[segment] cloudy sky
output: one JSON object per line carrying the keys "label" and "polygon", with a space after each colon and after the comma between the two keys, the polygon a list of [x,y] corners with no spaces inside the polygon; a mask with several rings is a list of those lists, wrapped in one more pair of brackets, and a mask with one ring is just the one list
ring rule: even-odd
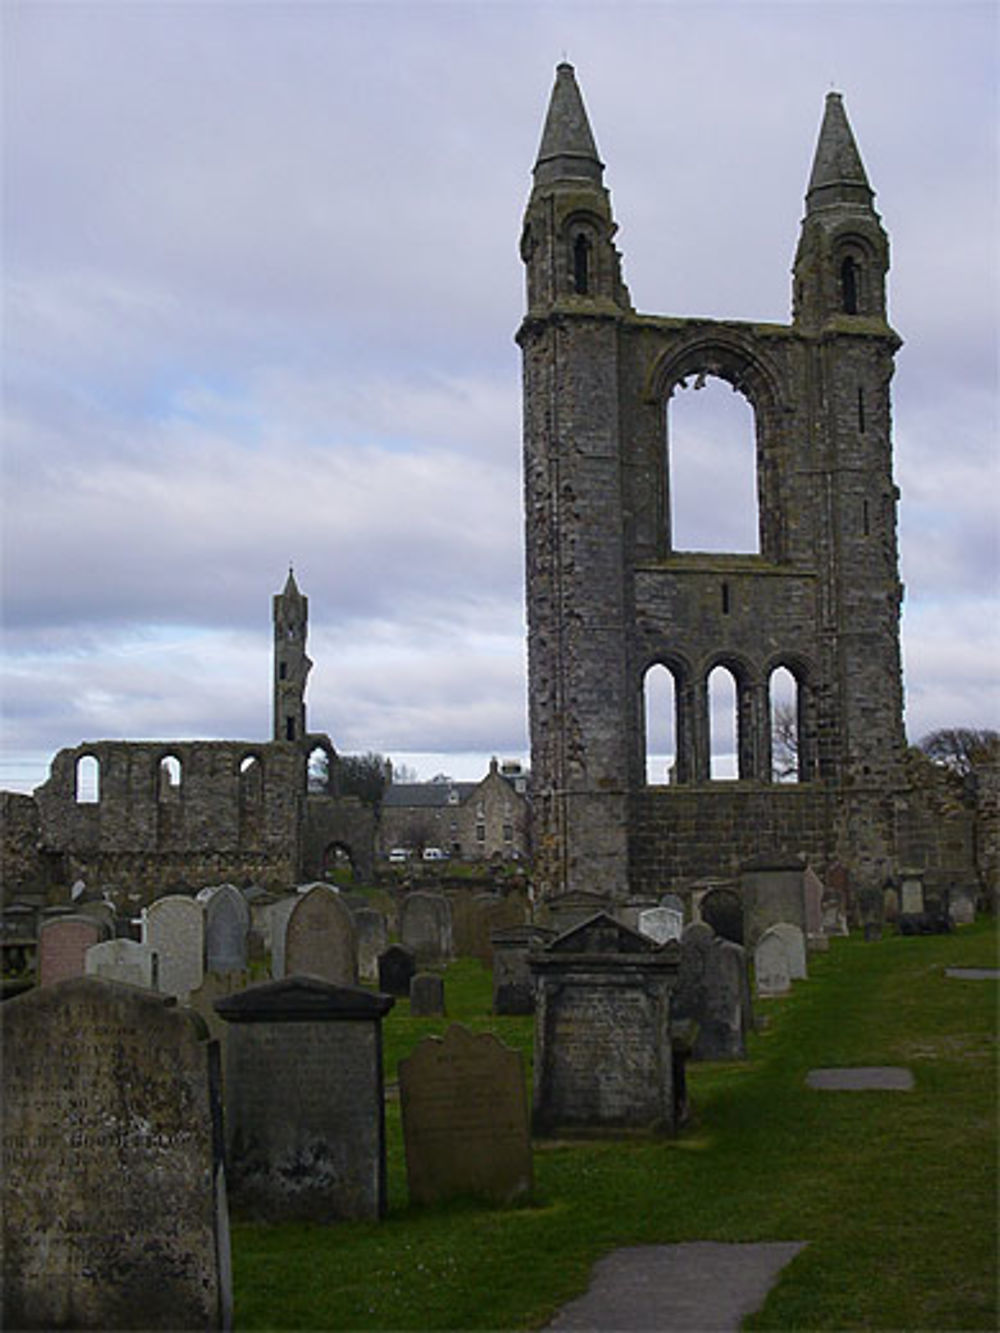
{"label": "cloudy sky", "polygon": [[[185,3],[6,0],[3,6],[4,362],[4,753],[0,786],[30,791],[59,747],[102,738],[266,738],[270,732],[270,599],[293,562],[311,611],[309,721],[345,752],[377,749],[431,773],[478,776],[488,755],[526,755],[519,358],[513,339],[524,301],[517,238],[556,62],[574,62],[613,195],[626,276],[636,308],[654,313],[788,320],[791,263],[825,92],[841,89],[893,246],[890,317],[905,340],[894,387],[897,480],[900,484],[908,734],[914,739],[938,725],[998,725],[997,620],[998,5],[992,3],[425,3]],[[718,484],[696,489],[688,507],[690,545],[730,507]]]}

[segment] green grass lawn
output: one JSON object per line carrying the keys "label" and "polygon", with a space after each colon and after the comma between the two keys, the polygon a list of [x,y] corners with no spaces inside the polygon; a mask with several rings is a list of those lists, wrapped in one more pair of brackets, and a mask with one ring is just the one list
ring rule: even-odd
{"label": "green grass lawn", "polygon": [[[743,1064],[690,1066],[695,1122],[676,1140],[535,1144],[536,1192],[531,1205],[500,1210],[469,1203],[427,1210],[409,1207],[398,1105],[387,1110],[390,1213],[383,1223],[272,1227],[238,1224],[232,1228],[237,1329],[513,1329],[539,1327],[565,1302],[584,1291],[593,1261],[617,1245],[703,1240],[807,1240],[748,1327],[755,1329],[992,1329],[996,1327],[997,1181],[997,982],[946,979],[944,966],[996,966],[998,931],[991,920],[943,937],[834,940],[829,954],[810,957],[810,976],[787,997],[758,1004],[765,1025],[751,1040],[751,1059]],[[447,971],[449,1019],[496,1033],[531,1059],[532,1020],[490,1016],[490,975],[477,963],[465,959]],[[804,1086],[813,1066],[902,1063],[916,1074],[911,1093],[819,1093]],[[387,1080],[394,1083],[396,1062],[424,1035],[443,1032],[445,1021],[413,1019],[401,1000],[384,1024]]]}

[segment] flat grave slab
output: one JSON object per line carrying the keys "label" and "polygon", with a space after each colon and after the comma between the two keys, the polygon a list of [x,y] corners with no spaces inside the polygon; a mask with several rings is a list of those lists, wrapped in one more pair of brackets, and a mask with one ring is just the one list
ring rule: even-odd
{"label": "flat grave slab", "polygon": [[818,1090],[881,1091],[911,1091],[914,1087],[914,1078],[911,1070],[901,1067],[872,1066],[818,1069],[810,1071],[806,1080],[808,1086]]}
{"label": "flat grave slab", "polygon": [[595,1333],[633,1333],[637,1330],[655,1330],[659,1333],[691,1333],[696,1330],[718,1333],[737,1333],[747,1315],[759,1310],[782,1269],[805,1247],[805,1242],[729,1244],[710,1242],[694,1242],[674,1245],[625,1247],[611,1252],[594,1266],[589,1291],[564,1307],[546,1329],[551,1330],[589,1330]]}
{"label": "flat grave slab", "polygon": [[970,980],[1000,980],[1000,968],[953,967],[944,969],[946,977]]}

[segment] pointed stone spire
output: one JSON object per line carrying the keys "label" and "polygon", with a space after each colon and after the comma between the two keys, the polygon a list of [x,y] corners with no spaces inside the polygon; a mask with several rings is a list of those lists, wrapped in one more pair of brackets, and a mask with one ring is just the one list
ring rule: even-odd
{"label": "pointed stone spire", "polygon": [[297,599],[301,600],[302,595],[298,587],[295,579],[292,565],[290,564],[287,578],[281,596],[288,599]]}
{"label": "pointed stone spire", "polygon": [[827,95],[824,115],[806,196],[807,213],[832,205],[849,204],[870,207],[874,198],[847,116],[840,93],[830,91]]}
{"label": "pointed stone spire", "polygon": [[534,172],[536,184],[547,185],[563,179],[585,179],[601,185],[603,170],[572,64],[564,61],[557,66],[555,83],[550,101]]}

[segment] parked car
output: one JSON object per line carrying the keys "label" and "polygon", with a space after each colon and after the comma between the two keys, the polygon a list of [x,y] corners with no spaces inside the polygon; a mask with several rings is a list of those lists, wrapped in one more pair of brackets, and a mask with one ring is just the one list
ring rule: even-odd
{"label": "parked car", "polygon": [[411,854],[409,849],[397,847],[390,850],[388,857],[389,863],[404,863],[409,859]]}
{"label": "parked car", "polygon": [[443,861],[448,859],[447,854],[444,850],[438,847],[426,847],[423,852],[423,861]]}

